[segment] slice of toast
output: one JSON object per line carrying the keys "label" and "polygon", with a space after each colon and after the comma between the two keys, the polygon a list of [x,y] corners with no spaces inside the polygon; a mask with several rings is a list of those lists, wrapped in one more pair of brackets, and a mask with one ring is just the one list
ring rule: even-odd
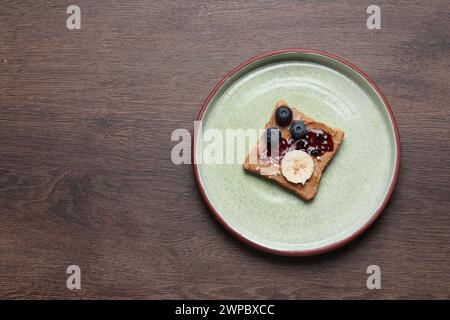
{"label": "slice of toast", "polygon": [[279,128],[283,138],[287,140],[291,138],[289,127],[279,127],[276,122],[275,117],[275,112],[278,107],[283,105],[291,108],[293,112],[293,120],[302,120],[309,129],[320,129],[332,136],[334,147],[332,151],[325,152],[322,156],[313,157],[314,163],[314,170],[312,175],[304,185],[300,183],[296,184],[289,181],[285,178],[281,172],[281,163],[268,161],[260,158],[260,152],[265,144],[264,135],[259,139],[258,143],[245,159],[243,166],[246,171],[251,172],[274,182],[291,191],[304,200],[310,200],[314,198],[317,192],[322,174],[328,164],[335,155],[339,149],[344,137],[344,132],[340,129],[336,128],[332,128],[324,124],[306,116],[295,108],[291,107],[285,101],[280,100],[276,105],[269,120],[265,125],[265,128]]}

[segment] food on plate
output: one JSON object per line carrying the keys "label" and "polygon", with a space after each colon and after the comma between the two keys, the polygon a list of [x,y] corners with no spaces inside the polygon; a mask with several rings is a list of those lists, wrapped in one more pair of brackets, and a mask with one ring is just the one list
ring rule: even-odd
{"label": "food on plate", "polygon": [[307,116],[295,108],[288,105],[284,100],[280,100],[276,105],[269,120],[265,126],[265,132],[251,152],[247,156],[243,164],[244,170],[258,175],[270,181],[274,182],[305,200],[310,200],[314,198],[318,190],[322,174],[329,163],[337,153],[344,138],[343,130],[331,127]]}

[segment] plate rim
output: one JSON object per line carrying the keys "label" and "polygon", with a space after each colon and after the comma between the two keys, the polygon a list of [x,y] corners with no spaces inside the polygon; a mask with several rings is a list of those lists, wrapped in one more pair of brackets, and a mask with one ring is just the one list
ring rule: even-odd
{"label": "plate rim", "polygon": [[232,69],[220,80],[215,85],[212,90],[204,101],[195,121],[202,121],[204,115],[206,110],[209,106],[212,99],[225,82],[240,70],[252,63],[276,55],[290,53],[306,53],[323,56],[337,61],[347,66],[364,78],[382,99],[384,106],[387,110],[394,130],[396,153],[394,175],[385,197],[377,210],[364,225],[362,225],[359,229],[340,240],[318,248],[303,250],[285,250],[272,248],[256,242],[245,236],[229,225],[210,201],[200,178],[199,170],[196,161],[196,151],[195,153],[198,126],[194,126],[193,140],[191,146],[191,161],[196,183],[202,197],[213,217],[230,233],[242,242],[253,248],[267,253],[284,256],[308,256],[320,254],[335,250],[349,243],[357,238],[369,228],[379,217],[386,207],[393,194],[398,178],[400,166],[400,138],[398,124],[392,109],[384,94],[369,76],[353,64],[346,60],[334,54],[319,50],[306,48],[289,48],[285,49],[273,50],[255,56],[248,59]]}

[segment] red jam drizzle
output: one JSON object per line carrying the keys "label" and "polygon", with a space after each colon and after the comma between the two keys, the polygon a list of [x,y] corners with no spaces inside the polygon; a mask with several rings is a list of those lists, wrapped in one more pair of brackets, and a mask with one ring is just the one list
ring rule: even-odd
{"label": "red jam drizzle", "polygon": [[319,129],[309,129],[305,137],[299,140],[296,144],[296,149],[305,151],[312,156],[320,156],[327,152],[333,151],[334,147],[332,136],[323,130]]}
{"label": "red jam drizzle", "polygon": [[[279,144],[279,155],[277,160],[281,160],[288,151],[295,150],[301,150],[306,152],[310,155],[314,157],[320,156],[327,152],[333,151],[334,147],[332,136],[325,131],[320,129],[308,129],[307,134],[303,138],[296,141],[291,138],[287,140],[282,137]],[[260,160],[267,160],[271,157],[270,150],[264,150],[260,154]]]}

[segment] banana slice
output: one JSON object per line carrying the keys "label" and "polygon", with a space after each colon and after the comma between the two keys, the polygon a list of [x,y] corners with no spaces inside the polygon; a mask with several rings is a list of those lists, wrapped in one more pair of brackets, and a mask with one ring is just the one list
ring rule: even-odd
{"label": "banana slice", "polygon": [[288,152],[283,158],[281,165],[282,173],[287,180],[291,182],[296,184],[301,183],[304,185],[307,180],[311,177],[314,170],[314,163],[313,159],[310,155],[303,151],[299,150],[294,150]]}

